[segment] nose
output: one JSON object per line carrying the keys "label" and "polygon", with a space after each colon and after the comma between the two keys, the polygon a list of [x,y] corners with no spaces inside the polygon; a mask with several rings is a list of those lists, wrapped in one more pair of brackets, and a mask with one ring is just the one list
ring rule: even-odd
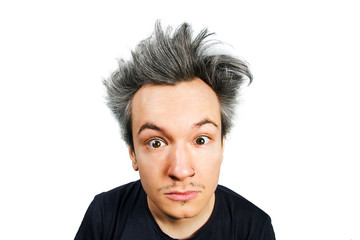
{"label": "nose", "polygon": [[192,160],[190,151],[185,146],[177,145],[173,145],[168,159],[169,163],[168,167],[168,171],[167,173],[170,178],[176,181],[182,181],[186,179],[187,178],[192,177],[195,175],[195,171],[193,167],[192,166]]}

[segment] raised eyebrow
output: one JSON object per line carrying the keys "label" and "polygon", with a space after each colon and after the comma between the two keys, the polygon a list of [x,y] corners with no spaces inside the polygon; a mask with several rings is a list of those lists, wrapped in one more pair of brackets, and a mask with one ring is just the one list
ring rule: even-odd
{"label": "raised eyebrow", "polygon": [[146,123],[144,124],[143,124],[140,128],[138,132],[138,136],[143,130],[147,129],[150,129],[162,132],[163,132],[165,131],[156,125],[151,123]]}
{"label": "raised eyebrow", "polygon": [[211,124],[217,128],[218,128],[218,125],[213,121],[208,119],[204,119],[199,122],[194,124],[194,127],[200,128],[202,126],[206,124]]}

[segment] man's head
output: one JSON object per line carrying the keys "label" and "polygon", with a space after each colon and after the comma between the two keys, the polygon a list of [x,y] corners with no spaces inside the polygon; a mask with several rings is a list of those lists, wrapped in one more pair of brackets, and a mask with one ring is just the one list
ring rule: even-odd
{"label": "man's head", "polygon": [[223,141],[230,128],[238,91],[246,76],[251,80],[251,75],[246,65],[241,61],[231,56],[212,52],[213,45],[207,39],[210,34],[205,29],[193,39],[189,24],[183,24],[172,34],[169,28],[164,32],[158,23],[154,35],[140,43],[132,54],[132,59],[128,61],[120,61],[120,67],[105,84],[108,90],[108,104],[118,119],[123,132],[123,136],[129,147],[130,156],[134,169],[139,171],[142,185],[148,197],[148,205],[156,220],[161,219],[165,216],[175,219],[198,218],[207,220],[212,211],[215,199],[214,194],[218,181],[223,155]]}
{"label": "man's head", "polygon": [[[213,90],[201,80],[197,78],[190,81],[182,82],[174,86],[162,85],[149,85],[142,88],[136,93],[132,101],[132,131],[135,150],[130,150],[130,156],[135,170],[139,170],[141,182],[148,197],[149,206],[152,212],[164,213],[175,218],[188,218],[198,215],[211,204],[210,200],[217,186],[222,158],[223,147],[221,133],[221,122],[220,105],[217,97]],[[190,201],[192,204],[178,204]]]}
{"label": "man's head", "polygon": [[109,79],[104,82],[108,92],[108,105],[115,115],[120,125],[123,138],[129,147],[134,148],[132,132],[132,122],[131,103],[136,92],[141,88],[148,85],[173,85],[199,78],[212,88],[219,100],[221,109],[221,120],[222,138],[228,133],[232,125],[232,118],[234,114],[234,109],[239,88],[247,77],[252,82],[252,76],[246,64],[240,60],[230,55],[218,53],[216,46],[220,42],[208,39],[212,35],[205,28],[193,39],[191,27],[186,22],[178,27],[173,34],[170,27],[164,31],[158,21],[152,36],[140,42],[132,53],[132,59],[128,61],[121,59],[119,62],[119,69],[115,71]]}

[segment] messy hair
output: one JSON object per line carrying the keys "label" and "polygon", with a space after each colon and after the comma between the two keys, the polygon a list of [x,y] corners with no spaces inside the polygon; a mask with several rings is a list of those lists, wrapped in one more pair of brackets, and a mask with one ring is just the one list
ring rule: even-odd
{"label": "messy hair", "polygon": [[107,104],[114,114],[120,125],[122,137],[129,147],[134,150],[131,119],[131,101],[137,91],[142,87],[148,85],[175,85],[183,81],[190,81],[197,77],[202,80],[211,87],[216,94],[219,100],[221,109],[221,130],[222,137],[226,136],[232,125],[232,120],[239,88],[247,78],[252,83],[252,75],[246,63],[235,57],[228,54],[220,53],[216,47],[222,43],[208,38],[214,34],[204,28],[194,39],[192,29],[190,25],[186,23],[181,24],[174,32],[171,27],[163,29],[160,22],[156,22],[154,33],[149,37],[140,42],[132,52],[130,60],[119,59],[119,68],[112,74],[110,78],[104,81],[107,91]]}

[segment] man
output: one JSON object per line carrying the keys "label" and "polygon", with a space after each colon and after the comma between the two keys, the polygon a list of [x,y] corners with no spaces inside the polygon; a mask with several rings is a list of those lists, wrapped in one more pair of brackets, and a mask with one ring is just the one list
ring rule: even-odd
{"label": "man", "polygon": [[218,184],[221,163],[223,159],[224,139],[230,128],[239,87],[246,79],[253,80],[246,64],[230,55],[220,54],[213,49],[220,43],[208,40],[210,34],[205,29],[193,39],[190,25],[183,23],[173,34],[169,27],[164,31],[157,22],[154,34],[140,43],[132,53],[132,59],[128,61],[121,60],[117,71],[105,83],[108,93],[108,105],[119,121],[123,137],[129,148],[129,153],[134,170],[139,171],[140,181],[133,182],[96,196],[87,211],[75,239],[79,240],[92,239],[96,240],[119,239],[133,240],[166,239],[217,239],[221,240],[236,239],[275,239],[270,217],[254,205],[236,193]]}

